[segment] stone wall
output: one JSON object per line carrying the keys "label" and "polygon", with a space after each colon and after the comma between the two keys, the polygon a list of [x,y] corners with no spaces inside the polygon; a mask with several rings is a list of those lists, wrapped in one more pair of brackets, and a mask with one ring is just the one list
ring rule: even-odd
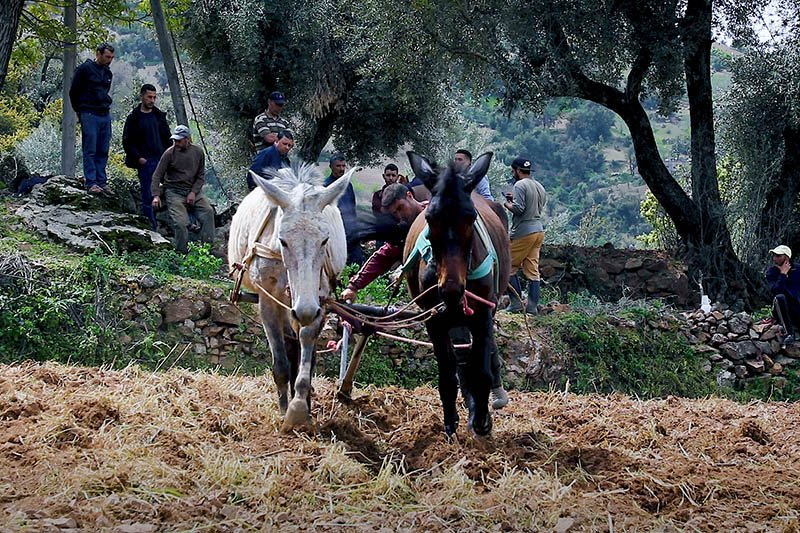
{"label": "stone wall", "polygon": [[620,250],[608,245],[600,248],[547,245],[543,247],[540,262],[540,274],[546,283],[559,289],[562,301],[566,301],[566,294],[587,291],[605,301],[617,301],[624,296],[634,299],[661,297],[678,308],[696,307],[700,299],[695,287],[689,282],[686,266],[672,258],[665,251],[649,250]]}

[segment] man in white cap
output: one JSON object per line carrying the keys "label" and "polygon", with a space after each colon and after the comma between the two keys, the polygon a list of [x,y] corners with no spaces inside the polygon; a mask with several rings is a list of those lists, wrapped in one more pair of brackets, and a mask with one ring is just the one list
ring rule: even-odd
{"label": "man in white cap", "polygon": [[790,344],[794,342],[795,329],[800,321],[800,270],[791,262],[792,252],[788,246],[780,245],[769,251],[772,255],[773,264],[767,270],[765,275],[770,287],[771,292],[774,297],[772,308],[773,317],[782,325],[786,334],[784,345]]}
{"label": "man in white cap", "polygon": [[178,251],[184,254],[188,252],[188,236],[189,210],[193,209],[200,224],[200,236],[202,241],[209,243],[213,241],[215,229],[213,209],[202,193],[205,173],[205,157],[202,149],[192,144],[190,130],[186,125],[177,125],[172,134],[173,145],[164,152],[153,175],[151,192],[153,197],[152,203],[153,209],[160,209],[162,204],[160,195],[164,194],[172,227],[175,237],[175,246]]}

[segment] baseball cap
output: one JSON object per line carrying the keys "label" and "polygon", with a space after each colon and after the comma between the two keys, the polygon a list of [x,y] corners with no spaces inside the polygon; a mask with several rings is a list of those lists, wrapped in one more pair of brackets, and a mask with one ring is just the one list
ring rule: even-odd
{"label": "baseball cap", "polygon": [[188,127],[184,125],[179,125],[174,128],[173,133],[170,138],[174,140],[181,140],[187,138],[191,135],[190,131]]}
{"label": "baseball cap", "polygon": [[529,171],[533,169],[532,168],[531,162],[529,159],[522,157],[517,157],[512,161],[511,166],[513,168],[525,170]]}
{"label": "baseball cap", "polygon": [[785,255],[790,258],[792,257],[792,252],[790,248],[788,246],[784,245],[780,245],[775,247],[775,248],[770,250],[770,254],[771,253],[775,255]]}
{"label": "baseball cap", "polygon": [[282,92],[276,91],[274,92],[273,92],[269,95],[269,99],[279,104],[285,104],[287,100],[285,96]]}

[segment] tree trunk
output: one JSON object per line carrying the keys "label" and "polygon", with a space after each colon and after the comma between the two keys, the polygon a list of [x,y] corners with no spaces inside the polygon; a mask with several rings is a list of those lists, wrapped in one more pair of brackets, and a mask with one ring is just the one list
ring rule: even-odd
{"label": "tree trunk", "polygon": [[770,180],[765,196],[766,201],[761,213],[761,222],[759,226],[759,243],[764,251],[779,244],[787,244],[794,250],[800,251],[800,227],[796,221],[800,215],[797,211],[798,199],[800,192],[800,128],[796,126],[787,124],[782,132],[784,151],[780,172],[774,179]]}
{"label": "tree trunk", "polygon": [[75,40],[77,32],[77,0],[68,0],[64,8],[64,25],[69,31],[69,42],[64,44],[63,61],[62,104],[62,126],[61,149],[62,173],[67,176],[75,176],[76,161],[75,157],[77,116],[70,103],[69,93],[76,66],[76,49]]}
{"label": "tree trunk", "polygon": [[183,125],[188,125],[188,119],[182,96],[181,85],[176,66],[172,45],[172,41],[168,31],[167,24],[160,0],[150,0],[150,4],[162,59],[165,69],[177,123]]}
{"label": "tree trunk", "polygon": [[3,0],[0,4],[0,90],[4,85],[8,70],[9,63],[14,42],[16,41],[18,25],[24,4],[24,0]]}
{"label": "tree trunk", "polygon": [[316,162],[325,146],[331,138],[335,122],[339,115],[337,111],[332,111],[315,121],[313,128],[308,134],[304,136],[305,141],[299,153],[301,160],[309,162]]}
{"label": "tree trunk", "polygon": [[718,187],[711,76],[712,11],[712,0],[689,0],[681,24],[684,66],[690,115],[692,199],[698,209],[699,217],[695,226],[685,236],[691,261],[694,267],[702,272],[709,293],[720,299],[742,298],[749,302],[757,290],[757,283],[752,272],[739,260],[734,251]]}

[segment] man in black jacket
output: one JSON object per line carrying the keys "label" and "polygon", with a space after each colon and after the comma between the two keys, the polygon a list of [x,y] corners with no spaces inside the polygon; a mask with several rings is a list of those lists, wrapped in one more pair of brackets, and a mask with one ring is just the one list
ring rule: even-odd
{"label": "man in black jacket", "polygon": [[85,185],[90,194],[112,193],[107,184],[106,168],[111,137],[111,123],[110,108],[112,100],[109,94],[113,76],[109,68],[114,56],[114,49],[109,43],[103,43],[97,48],[95,60],[87,60],[76,68],[69,93],[71,105],[77,114],[81,127],[82,150]]}
{"label": "man in black jacket", "polygon": [[152,197],[151,192],[152,176],[164,151],[171,146],[171,134],[165,113],[155,106],[157,96],[155,87],[150,84],[144,84],[140,91],[140,97],[141,103],[134,108],[128,116],[124,125],[122,141],[126,155],[125,162],[126,166],[137,170],[141,188],[141,197],[143,214],[150,220],[153,231],[157,230],[157,223],[152,206]]}

